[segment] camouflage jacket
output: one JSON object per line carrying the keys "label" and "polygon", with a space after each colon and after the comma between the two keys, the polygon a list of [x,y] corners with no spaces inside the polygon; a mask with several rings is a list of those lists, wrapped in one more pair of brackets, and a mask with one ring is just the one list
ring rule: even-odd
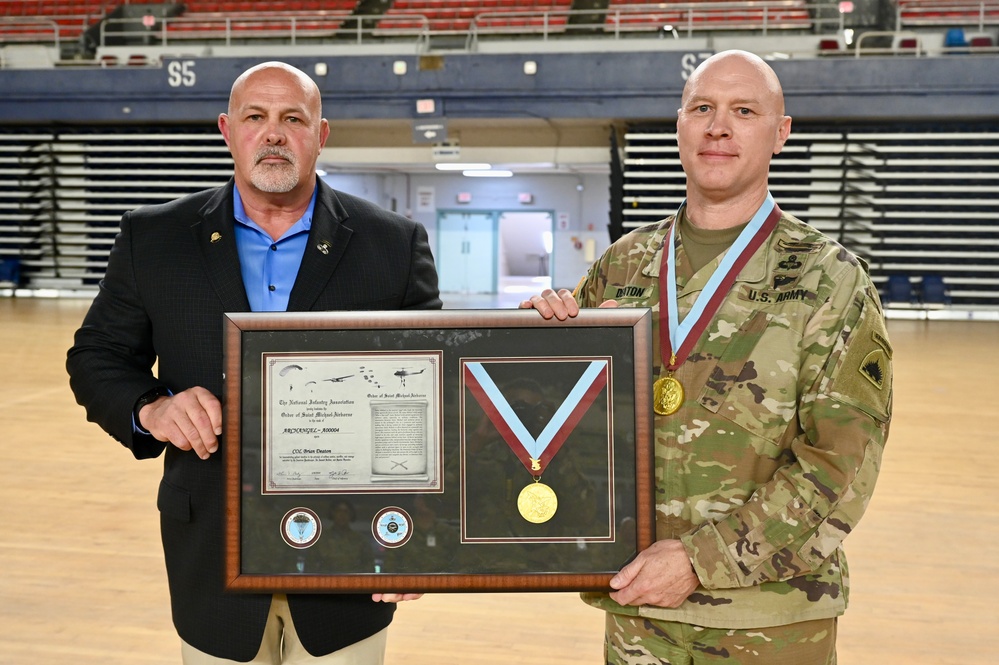
{"label": "camouflage jacket", "polygon": [[[754,628],[838,616],[847,605],[848,570],[841,543],[860,520],[875,485],[891,415],[891,352],[878,295],[861,261],[831,239],[785,213],[774,231],[741,271],[705,331],[675,375],[685,388],[685,400],[673,416],[655,416],[656,538],[682,540],[701,585],[679,608],[619,606],[604,594],[584,594],[584,600],[608,611],[721,628]],[[659,347],[659,276],[662,252],[673,217],[632,232],[612,245],[575,290],[578,303],[589,308],[613,298],[622,306],[653,308],[654,376],[663,376]],[[721,260],[720,256],[694,275],[677,239],[677,296],[681,321]]]}

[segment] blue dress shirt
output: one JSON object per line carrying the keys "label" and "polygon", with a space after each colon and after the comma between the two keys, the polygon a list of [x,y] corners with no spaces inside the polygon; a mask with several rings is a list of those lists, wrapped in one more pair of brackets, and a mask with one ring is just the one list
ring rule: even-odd
{"label": "blue dress shirt", "polygon": [[243,282],[252,311],[286,311],[291,293],[307,246],[317,195],[318,187],[314,190],[309,206],[302,217],[297,221],[276,241],[246,214],[238,189],[234,186],[235,237],[240,263]]}

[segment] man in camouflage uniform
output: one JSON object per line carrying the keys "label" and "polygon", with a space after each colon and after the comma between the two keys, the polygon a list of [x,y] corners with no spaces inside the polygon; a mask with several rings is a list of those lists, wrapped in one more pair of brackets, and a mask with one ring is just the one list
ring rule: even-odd
{"label": "man in camouflage uniform", "polygon": [[[606,658],[608,663],[685,665],[718,662],[801,665],[835,663],[836,619],[847,606],[848,574],[842,543],[863,514],[876,482],[891,413],[891,350],[877,293],[861,261],[820,232],[776,208],[759,232],[757,248],[741,246],[747,221],[761,219],[770,200],[767,187],[770,157],[781,150],[791,129],[778,79],[764,60],[745,52],[729,51],[710,57],[689,77],[679,112],[677,139],[687,180],[687,199],[678,214],[623,236],[594,264],[574,293],[546,291],[521,305],[537,309],[545,318],[575,316],[580,307],[625,306],[653,308],[654,377],[673,377],[685,388],[674,412],[654,417],[657,541],[611,579],[611,594],[584,594],[584,600],[607,611]],[[672,332],[659,335],[674,320],[698,319],[683,358]],[[725,256],[741,251],[745,256],[719,288],[708,279],[725,271]],[[705,307],[696,298],[714,289],[716,300]]]}

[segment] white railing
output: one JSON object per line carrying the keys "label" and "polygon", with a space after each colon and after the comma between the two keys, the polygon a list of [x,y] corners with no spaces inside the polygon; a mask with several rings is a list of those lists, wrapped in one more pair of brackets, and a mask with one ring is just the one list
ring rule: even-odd
{"label": "white railing", "polygon": [[[187,43],[192,41],[221,42],[227,45],[248,42],[279,42],[294,45],[303,40],[311,40],[357,32],[359,40],[365,19],[372,20],[378,17],[366,16],[353,16],[348,12],[326,12],[313,15],[254,15],[226,14],[196,15],[161,18],[149,26],[144,26],[137,18],[113,18],[102,21],[98,45],[105,46],[118,40],[133,44],[166,46],[180,42]],[[355,31],[343,27],[348,19],[358,25]]]}
{"label": "white railing", "polygon": [[23,43],[30,43],[59,48],[61,41],[60,26],[53,20],[49,18],[41,18],[0,17],[0,45]]}
{"label": "white railing", "polygon": [[608,8],[606,25],[612,26],[615,34],[638,30],[657,29],[664,25],[668,25],[689,37],[698,32],[717,30],[749,30],[758,31],[765,35],[772,30],[809,30],[827,22],[831,25],[815,32],[829,31],[842,28],[842,15],[828,21],[819,18],[818,6],[812,6],[793,0],[749,0],[745,2],[700,2],[635,5],[616,5]]}
{"label": "white railing", "polygon": [[[349,38],[358,43],[383,41],[394,37],[426,40],[433,35],[465,35],[472,46],[480,37],[494,35],[525,35],[545,39],[558,34],[592,34],[596,27],[604,37],[619,39],[634,32],[659,33],[665,28],[688,36],[718,30],[751,32],[765,35],[773,31],[834,32],[843,28],[843,16],[838,14],[833,18],[817,18],[820,5],[809,5],[793,0],[751,0],[744,2],[701,2],[616,6],[603,10],[581,10],[483,11],[460,27],[442,24],[430,11],[391,11],[378,15],[353,15],[347,12],[323,12],[293,14],[205,14],[158,18],[155,24],[145,27],[135,19],[107,19],[101,25],[99,46],[111,45],[119,38],[129,43],[165,46],[182,42],[203,41],[228,45],[261,42],[297,44],[302,42]],[[598,17],[597,22],[573,23],[572,16]]]}
{"label": "white railing", "polygon": [[896,30],[914,27],[951,26],[961,26],[983,31],[986,26],[999,26],[999,0],[899,0],[896,5]]}

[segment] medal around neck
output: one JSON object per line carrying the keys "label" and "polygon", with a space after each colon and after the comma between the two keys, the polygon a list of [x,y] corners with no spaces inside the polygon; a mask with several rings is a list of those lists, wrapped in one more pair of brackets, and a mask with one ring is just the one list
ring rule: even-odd
{"label": "medal around neck", "polygon": [[772,232],[779,221],[781,213],[769,191],[763,203],[729,249],[700,292],[686,315],[680,320],[677,290],[676,261],[676,230],[686,201],[681,203],[663,246],[659,278],[660,296],[665,302],[660,302],[659,315],[660,352],[667,374],[653,383],[653,408],[656,415],[667,416],[677,413],[685,398],[683,386],[672,374],[685,361],[694,345],[701,337],[744,266]]}
{"label": "medal around neck", "polygon": [[656,414],[664,416],[672,415],[678,411],[684,400],[684,390],[682,384],[671,374],[670,374],[655,381],[653,387],[653,408]]}

